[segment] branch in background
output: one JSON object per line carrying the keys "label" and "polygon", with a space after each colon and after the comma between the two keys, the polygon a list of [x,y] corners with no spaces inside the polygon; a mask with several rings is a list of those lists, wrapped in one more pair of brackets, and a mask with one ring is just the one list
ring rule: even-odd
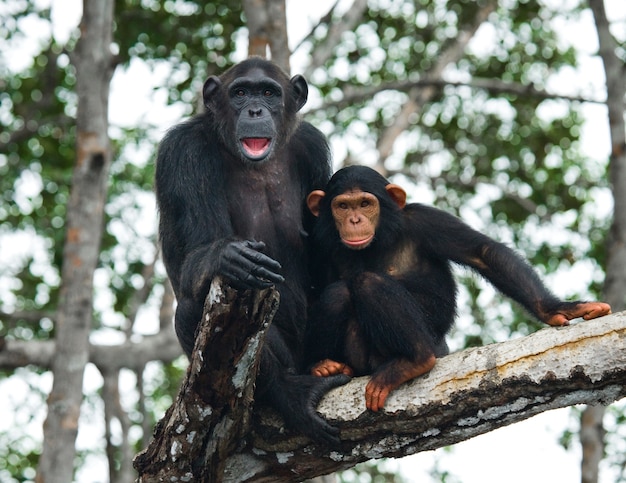
{"label": "branch in background", "polygon": [[[127,412],[122,407],[119,388],[119,370],[102,372],[104,381],[102,391],[102,396],[104,404],[106,452],[109,465],[109,483],[126,483],[134,480],[135,474],[132,466],[133,450],[129,441],[129,433],[131,422]],[[114,421],[119,423],[119,433],[114,431]],[[113,442],[118,439],[122,440],[118,445]]]}
{"label": "branch in background", "polygon": [[134,291],[129,301],[128,314],[126,322],[125,333],[127,340],[131,337],[133,333],[134,325],[137,319],[137,315],[142,307],[146,302],[152,291],[155,281],[154,276],[155,270],[155,266],[158,256],[158,251],[156,251],[153,260],[148,264],[144,265],[140,274],[143,281],[142,287]]}
{"label": "branch in background", "polygon": [[7,325],[11,324],[15,325],[18,321],[24,321],[28,323],[39,323],[42,319],[47,318],[54,321],[56,317],[56,313],[51,311],[37,310],[33,310],[31,311],[20,311],[8,313],[0,311],[0,320],[3,324]]}
{"label": "branch in background", "polygon": [[[410,127],[410,119],[423,108],[423,106],[435,96],[437,90],[433,85],[422,88],[412,88],[409,92],[409,101],[405,103],[400,112],[395,118],[395,122],[384,131],[377,142],[378,158],[376,168],[380,173],[386,176],[385,162],[393,151],[393,146],[398,137]],[[442,79],[443,71],[448,65],[458,62],[462,57],[467,46],[477,30],[487,19],[490,13],[494,11],[497,4],[495,0],[490,0],[480,7],[472,24],[461,29],[455,41],[442,52],[434,66],[423,75],[425,80],[437,80]]]}
{"label": "branch in background", "polygon": [[174,307],[175,295],[169,278],[166,278],[163,284],[164,291],[161,302],[159,313],[159,331],[169,331],[171,332],[175,315]]}
{"label": "branch in background", "polygon": [[326,110],[330,108],[341,109],[370,100],[379,93],[387,91],[395,91],[409,93],[412,89],[419,88],[435,87],[439,90],[449,86],[460,88],[464,87],[483,90],[495,95],[501,95],[505,94],[522,97],[528,97],[543,100],[562,100],[570,102],[605,104],[605,101],[581,96],[571,96],[552,93],[538,89],[533,86],[510,82],[506,82],[499,79],[491,79],[474,78],[469,82],[453,82],[442,79],[424,79],[416,81],[408,81],[384,83],[377,86],[369,86],[357,87],[345,86],[342,99],[331,102],[326,102],[321,106],[307,112],[312,113]]}
{"label": "branch in background", "polygon": [[[96,365],[101,371],[114,371],[124,367],[132,369],[141,367],[151,361],[157,360],[166,363],[171,362],[183,354],[173,329],[149,336],[145,336],[138,342],[127,342],[117,345],[99,345],[89,344],[89,361]],[[44,341],[24,341],[5,339],[0,339],[0,369],[11,370],[29,365],[34,365],[44,369],[51,369],[52,359],[56,351],[56,344],[54,340]]]}
{"label": "branch in background", "polygon": [[[323,25],[327,25],[329,29],[332,22],[333,15],[336,10],[340,0],[336,0],[335,2],[325,15],[320,18],[317,24],[312,27],[310,31],[306,36],[302,38],[300,42],[294,47],[293,52],[295,52],[308,42],[313,40],[314,33],[317,28]],[[0,87],[2,86],[0,83]]]}
{"label": "branch in background", "polygon": [[548,212],[542,214],[539,212],[538,205],[529,198],[527,197],[521,196],[507,186],[507,187],[500,186],[493,183],[486,183],[485,180],[473,178],[467,181],[462,181],[457,178],[451,180],[448,172],[443,172],[436,179],[430,178],[432,188],[434,191],[436,187],[435,184],[441,180],[445,180],[447,186],[460,185],[465,187],[474,188],[481,184],[494,186],[502,193],[502,197],[513,201],[525,211],[536,216],[543,223],[551,222],[553,214]]}
{"label": "branch in background", "polygon": [[308,77],[312,76],[314,70],[325,65],[326,62],[331,58],[335,48],[341,43],[341,38],[345,32],[353,32],[358,25],[362,23],[363,16],[368,7],[367,0],[354,0],[353,3],[339,19],[332,21],[334,14],[339,2],[335,3],[330,11],[320,21],[312,30],[310,34],[296,47],[295,51],[302,46],[304,42],[310,39],[317,27],[324,24],[328,25],[328,31],[324,38],[324,40],[317,45],[310,55],[310,61],[304,75]]}
{"label": "branch in background", "polygon": [[136,368],[134,371],[137,378],[137,382],[136,386],[138,394],[137,410],[142,416],[142,421],[141,425],[142,431],[142,435],[141,439],[138,443],[138,446],[142,448],[147,446],[153,431],[153,426],[146,402],[147,400],[145,390],[144,372],[146,367],[145,365]]}

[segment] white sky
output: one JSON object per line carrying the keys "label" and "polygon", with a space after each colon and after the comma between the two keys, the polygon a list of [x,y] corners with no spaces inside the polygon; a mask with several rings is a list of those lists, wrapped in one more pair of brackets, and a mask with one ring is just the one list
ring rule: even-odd
{"label": "white sky", "polygon": [[[558,437],[568,424],[570,409],[563,409],[544,413],[525,422],[497,430],[456,445],[452,449],[423,453],[389,463],[396,466],[409,481],[423,483],[432,481],[426,473],[437,458],[439,468],[448,470],[464,483],[580,482],[580,450],[577,446],[566,452],[558,443]],[[164,97],[151,97],[151,91],[168,72],[154,73],[139,62],[133,62],[128,72],[117,72],[112,84],[110,112],[112,122],[123,125],[132,125],[143,118],[158,119],[165,129],[180,120],[181,111],[175,108],[164,109]],[[579,88],[589,86],[589,93],[602,97],[604,79],[602,67],[598,59],[590,56],[598,46],[591,17],[587,16],[579,25],[561,25],[564,38],[589,55],[583,59],[584,69],[568,78],[563,78],[548,85],[551,91],[566,94],[577,93]],[[605,160],[609,152],[608,129],[605,107],[597,105],[584,106],[585,115],[590,119],[583,131],[583,147],[590,157]],[[287,0],[289,34],[293,45],[302,33],[308,31],[307,25],[315,23],[319,14],[326,12],[335,0],[318,0],[314,2],[303,2],[299,0]],[[53,6],[54,35],[61,41],[66,38],[68,29],[78,24],[82,7],[80,0],[52,0]],[[81,472],[81,480],[97,483],[105,480],[96,475],[107,474],[101,461],[94,461],[90,471]],[[626,2],[618,0],[606,0],[610,18],[626,19]],[[14,68],[28,61],[28,54],[5,58]],[[0,408],[13,407],[10,397],[0,391]],[[610,483],[615,479],[605,470],[601,476],[601,483]],[[10,419],[0,423],[0,430],[15,422]],[[292,63],[295,73],[301,60],[295,57]],[[97,376],[88,372],[85,379],[93,381]],[[32,24],[34,31],[43,27]],[[626,39],[626,32],[616,33]],[[23,49],[30,50],[26,43]]]}

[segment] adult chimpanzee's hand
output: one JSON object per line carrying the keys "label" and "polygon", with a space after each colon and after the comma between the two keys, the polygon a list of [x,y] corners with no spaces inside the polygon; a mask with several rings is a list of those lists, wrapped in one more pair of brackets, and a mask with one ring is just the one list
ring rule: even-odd
{"label": "adult chimpanzee's hand", "polygon": [[223,249],[218,260],[217,271],[229,280],[236,288],[247,289],[263,289],[285,280],[278,272],[281,268],[280,263],[261,252],[265,247],[265,243],[252,240],[230,241]]}

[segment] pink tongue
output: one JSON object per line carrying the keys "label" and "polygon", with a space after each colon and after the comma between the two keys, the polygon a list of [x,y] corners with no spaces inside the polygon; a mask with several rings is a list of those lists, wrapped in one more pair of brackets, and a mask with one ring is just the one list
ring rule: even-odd
{"label": "pink tongue", "polygon": [[245,149],[249,154],[253,156],[257,156],[263,154],[271,142],[269,138],[242,138],[243,145]]}

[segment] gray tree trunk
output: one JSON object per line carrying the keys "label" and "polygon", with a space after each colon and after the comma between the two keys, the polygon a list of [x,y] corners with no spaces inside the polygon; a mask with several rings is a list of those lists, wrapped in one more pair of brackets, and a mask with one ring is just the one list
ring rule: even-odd
{"label": "gray tree trunk", "polygon": [[[616,55],[617,43],[611,34],[603,0],[590,0],[589,4],[594,16],[599,42],[599,53],[603,63],[606,77],[607,97],[606,102],[608,113],[611,143],[611,153],[609,167],[609,177],[612,187],[614,202],[614,216],[607,243],[607,255],[606,278],[604,289],[604,300],[610,304],[615,311],[626,309],[626,132],[624,120],[626,87],[626,74],[623,63]],[[581,416],[581,432],[580,437],[582,448],[581,477],[582,483],[597,483],[599,478],[599,464],[604,454],[604,437],[603,420],[605,407],[587,407]]]}
{"label": "gray tree trunk", "polygon": [[92,323],[93,276],[99,255],[111,153],[108,135],[108,108],[109,86],[113,70],[111,47],[114,4],[113,0],[92,1],[84,0],[81,35],[73,61],[76,69],[78,99],[76,160],[69,203],[67,209],[66,238],[64,247],[59,311],[56,316],[55,333],[56,344],[52,364],[54,383],[48,399],[48,413],[44,428],[44,442],[38,468],[37,481],[49,483],[67,483],[73,480],[75,446],[82,396],[83,372],[89,357],[88,338]]}
{"label": "gray tree trunk", "polygon": [[281,67],[285,72],[290,73],[290,60],[291,52],[289,48],[288,37],[286,27],[286,5],[285,0],[243,0],[242,5],[245,15],[249,34],[248,49],[248,56],[257,55],[268,59],[268,51],[271,56],[271,60]]}

